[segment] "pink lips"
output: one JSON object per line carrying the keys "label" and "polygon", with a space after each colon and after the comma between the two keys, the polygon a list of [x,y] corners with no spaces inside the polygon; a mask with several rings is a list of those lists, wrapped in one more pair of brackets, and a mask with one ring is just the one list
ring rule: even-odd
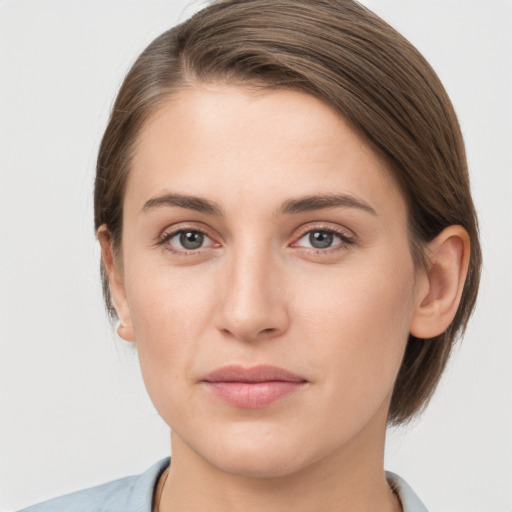
{"label": "pink lips", "polygon": [[263,365],[247,368],[237,365],[231,365],[217,369],[206,376],[203,381],[215,395],[231,405],[241,408],[254,409],[264,407],[281,398],[301,389],[308,382],[303,378],[278,367]]}

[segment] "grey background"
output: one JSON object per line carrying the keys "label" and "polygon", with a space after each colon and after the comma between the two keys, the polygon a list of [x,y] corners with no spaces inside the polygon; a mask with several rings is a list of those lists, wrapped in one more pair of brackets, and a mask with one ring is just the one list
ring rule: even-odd
{"label": "grey background", "polygon": [[[96,151],[113,98],[122,78],[137,54],[156,36],[203,5],[199,2],[143,0],[72,1],[2,0],[0,4],[0,510],[12,510],[49,497],[143,470],[168,452],[168,431],[146,396],[133,351],[114,335],[103,310],[98,274],[99,251],[92,227],[92,186]],[[403,33],[420,49],[438,72],[454,102],[465,135],[475,198],[480,216],[485,267],[478,309],[431,405],[421,420],[406,428],[390,432],[385,467],[404,476],[432,511],[512,511],[512,336],[511,323],[512,185],[511,181],[512,99],[512,2],[508,0],[364,0],[366,4]]]}

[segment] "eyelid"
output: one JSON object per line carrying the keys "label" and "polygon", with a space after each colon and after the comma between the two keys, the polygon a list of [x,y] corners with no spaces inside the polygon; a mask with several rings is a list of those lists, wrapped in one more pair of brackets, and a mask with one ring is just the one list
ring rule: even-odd
{"label": "eyelid", "polygon": [[356,242],[356,235],[351,231],[346,228],[328,223],[323,222],[316,224],[309,223],[300,227],[299,232],[294,238],[294,242],[292,242],[292,246],[295,244],[307,234],[311,232],[318,231],[323,231],[331,233],[339,236],[344,242],[348,244],[352,244]]}
{"label": "eyelid", "polygon": [[179,254],[197,254],[212,247],[212,244],[192,250],[182,249],[179,248],[171,249],[172,245],[167,242],[173,237],[182,232],[191,231],[203,234],[206,237],[215,244],[213,246],[219,247],[221,244],[216,241],[216,236],[210,232],[212,231],[202,224],[198,225],[197,223],[189,223],[185,222],[169,226],[162,230],[156,239],[156,245],[160,246],[164,249]]}

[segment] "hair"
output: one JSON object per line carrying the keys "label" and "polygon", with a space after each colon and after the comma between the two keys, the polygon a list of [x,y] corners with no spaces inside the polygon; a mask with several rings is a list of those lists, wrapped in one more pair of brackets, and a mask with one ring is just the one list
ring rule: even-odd
{"label": "hair", "polygon": [[[407,203],[411,254],[417,268],[427,264],[424,246],[449,225],[461,225],[467,230],[471,243],[469,268],[459,307],[453,321],[443,334],[429,339],[419,339],[410,335],[391,401],[388,422],[394,426],[408,421],[425,407],[437,385],[455,342],[463,333],[475,304],[480,276],[481,256],[475,208],[471,196],[463,138],[452,104],[435,72],[413,45],[379,17],[354,0],[228,0],[214,2],[187,20],[159,36],[140,55],[126,76],[117,97],[99,150],[94,200],[96,229],[103,225],[107,227],[115,255],[120,253],[123,222],[123,198],[137,137],[147,120],[173,93],[198,83],[232,84],[272,90],[283,88],[303,91],[318,98],[339,113],[386,162]],[[116,319],[105,268],[101,265],[103,288],[108,313]]]}

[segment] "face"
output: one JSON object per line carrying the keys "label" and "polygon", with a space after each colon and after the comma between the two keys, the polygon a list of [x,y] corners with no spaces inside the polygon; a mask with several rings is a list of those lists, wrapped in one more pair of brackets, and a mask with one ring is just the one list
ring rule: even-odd
{"label": "face", "polygon": [[415,270],[410,255],[405,201],[384,164],[344,121],[319,100],[297,91],[256,92],[247,88],[198,85],[173,95],[142,129],[125,195],[121,262],[113,295],[123,326],[121,335],[136,344],[147,389],[160,415],[172,428],[173,443],[197,455],[213,467],[241,475],[265,476],[290,474],[314,463],[348,452],[355,447],[381,451],[391,391],[401,362],[418,298]]}

